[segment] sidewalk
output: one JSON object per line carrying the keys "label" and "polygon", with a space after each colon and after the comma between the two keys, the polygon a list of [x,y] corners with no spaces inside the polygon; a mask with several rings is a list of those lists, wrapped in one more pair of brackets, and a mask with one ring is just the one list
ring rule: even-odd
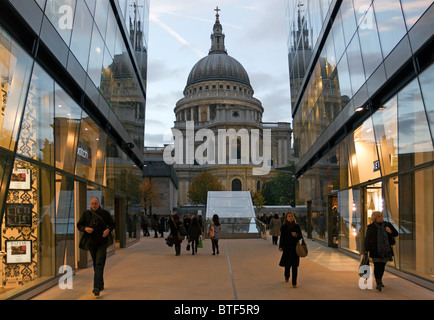
{"label": "sidewalk", "polygon": [[174,248],[168,248],[163,238],[146,237],[130,247],[117,250],[115,254],[107,259],[105,274],[105,289],[98,298],[92,294],[93,268],[78,270],[74,277],[72,290],[61,290],[58,285],[35,297],[33,300],[373,300],[434,300],[434,292],[386,272],[383,280],[386,286],[382,292],[372,289],[359,289],[358,261],[344,254],[313,241],[307,240],[309,251],[308,257],[301,258],[298,279],[298,288],[292,288],[291,281],[284,283],[283,268],[278,266],[281,254],[278,250],[278,246],[273,246],[270,239],[236,239],[220,240],[220,254],[212,257],[210,240],[204,240],[204,248],[198,250],[198,254],[193,256],[185,250],[186,240],[182,245],[181,256],[175,256]]}

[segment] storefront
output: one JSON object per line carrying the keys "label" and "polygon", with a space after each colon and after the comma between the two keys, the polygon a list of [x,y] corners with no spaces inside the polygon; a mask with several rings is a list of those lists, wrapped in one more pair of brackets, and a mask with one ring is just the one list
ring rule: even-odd
{"label": "storefront", "polygon": [[0,210],[1,214],[0,247],[0,300],[15,297],[44,283],[55,281],[66,265],[74,269],[89,266],[90,255],[78,248],[80,234],[76,227],[76,223],[84,210],[90,207],[90,199],[95,196],[99,198],[103,207],[110,212],[116,222],[116,243],[108,252],[113,253],[116,247],[124,247],[138,239],[141,206],[140,193],[137,188],[143,177],[143,171],[132,159],[85,110],[86,101],[79,103],[65,90],[64,84],[55,81],[0,25],[0,107]]}
{"label": "storefront", "polygon": [[329,245],[359,254],[364,251],[364,237],[367,225],[371,223],[370,218],[374,211],[383,211],[387,221],[391,222],[400,233],[394,248],[395,260],[390,266],[396,269],[432,282],[434,259],[434,209],[433,205],[434,193],[434,163],[433,140],[434,124],[433,111],[434,65],[431,65],[402,89],[354,131],[333,148],[299,179],[300,185],[300,193],[304,194],[308,203],[312,237]]}

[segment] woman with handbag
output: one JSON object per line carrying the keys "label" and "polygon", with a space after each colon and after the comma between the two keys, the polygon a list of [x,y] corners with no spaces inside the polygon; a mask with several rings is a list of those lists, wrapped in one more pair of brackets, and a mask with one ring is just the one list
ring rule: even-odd
{"label": "woman with handbag", "polygon": [[285,217],[285,220],[281,228],[279,245],[279,249],[282,253],[281,260],[280,258],[279,266],[284,267],[284,273],[285,281],[288,282],[290,277],[290,271],[292,268],[292,284],[294,288],[297,288],[297,282],[298,270],[300,258],[296,252],[296,246],[298,242],[302,237],[301,227],[296,223],[295,216],[294,212],[288,212]]}
{"label": "woman with handbag", "polygon": [[382,279],[385,269],[386,263],[393,260],[394,253],[391,245],[395,244],[395,237],[398,236],[398,233],[391,223],[384,221],[384,214],[380,211],[374,211],[371,217],[372,223],[367,228],[365,243],[365,252],[369,252],[369,255],[373,262],[374,266],[374,274],[377,286],[376,287],[377,291],[382,291],[383,284]]}
{"label": "woman with handbag", "polygon": [[219,246],[218,242],[222,232],[221,231],[221,225],[219,220],[219,216],[216,214],[214,214],[212,220],[209,231],[208,232],[208,236],[211,240],[212,244],[212,251],[213,251],[212,255],[219,254]]}
{"label": "woman with handbag", "polygon": [[169,218],[169,225],[170,233],[175,249],[176,256],[179,256],[181,252],[181,244],[184,239],[185,239],[186,232],[184,232],[185,228],[183,225],[181,220],[178,214],[174,214],[170,220]]}

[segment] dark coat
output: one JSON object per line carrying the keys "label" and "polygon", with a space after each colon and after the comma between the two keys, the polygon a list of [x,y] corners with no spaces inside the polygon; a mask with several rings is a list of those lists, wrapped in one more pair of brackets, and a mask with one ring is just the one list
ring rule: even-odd
{"label": "dark coat", "polygon": [[[367,228],[365,243],[365,251],[368,251],[371,258],[383,258],[385,257],[380,257],[378,253],[377,238],[377,234],[378,228],[376,224],[375,223],[371,223]],[[385,228],[386,226],[390,228],[392,232],[392,234],[388,233],[389,245],[394,245],[395,241],[394,237],[398,236],[398,231],[394,228],[392,224],[388,222],[385,222]],[[393,257],[393,250],[391,250]]]}
{"label": "dark coat", "polygon": [[[280,234],[279,248],[282,248],[283,250],[280,262],[279,261],[279,266],[284,267],[298,267],[300,259],[296,252],[296,246],[298,241],[302,238],[302,234],[301,229],[299,225],[295,223],[291,226],[285,222],[281,227]],[[294,231],[297,235],[295,238],[292,234]]]}
{"label": "dark coat", "polygon": [[174,222],[173,219],[169,219],[169,226],[170,234],[172,235],[174,244],[179,244],[183,241],[178,237],[178,232],[180,229],[182,225],[182,222],[180,221]]}
{"label": "dark coat", "polygon": [[[115,223],[109,212],[99,207],[97,211],[93,213],[89,210],[84,211],[82,215],[77,223],[77,227],[79,231],[83,232],[83,235],[89,239],[89,245],[94,246],[107,245],[108,241],[108,236],[104,238],[102,237],[104,230],[109,229],[111,233],[115,228]],[[94,229],[94,231],[90,234],[85,231],[86,226]],[[103,219],[100,219],[94,215],[97,215]]]}
{"label": "dark coat", "polygon": [[194,224],[192,223],[189,227],[188,232],[189,240],[192,241],[198,241],[199,238],[201,234],[201,228],[199,224],[198,223]]}

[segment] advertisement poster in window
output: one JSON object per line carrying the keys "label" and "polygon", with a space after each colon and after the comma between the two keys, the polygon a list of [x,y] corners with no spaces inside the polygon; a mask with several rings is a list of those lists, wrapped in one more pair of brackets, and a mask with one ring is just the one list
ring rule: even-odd
{"label": "advertisement poster in window", "polygon": [[6,227],[32,227],[32,212],[33,204],[28,204],[12,203],[10,204],[6,204],[5,215]]}
{"label": "advertisement poster in window", "polygon": [[13,168],[9,189],[14,190],[30,190],[31,188],[31,171],[25,168],[15,168],[14,170]]}
{"label": "advertisement poster in window", "polygon": [[6,264],[27,263],[31,263],[31,258],[32,240],[7,240],[6,243]]}

